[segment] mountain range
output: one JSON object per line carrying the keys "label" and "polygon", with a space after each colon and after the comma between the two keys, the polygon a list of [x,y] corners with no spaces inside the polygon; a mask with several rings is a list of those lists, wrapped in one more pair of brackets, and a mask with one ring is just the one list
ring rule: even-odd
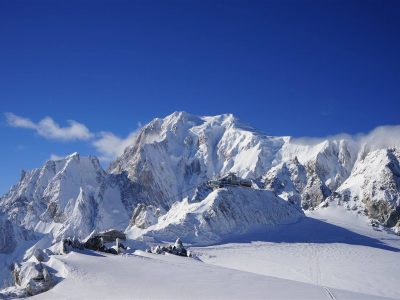
{"label": "mountain range", "polygon": [[[400,140],[395,145],[373,144],[374,140],[346,135],[330,137],[325,139],[303,139],[286,136],[280,137],[267,135],[242,122],[231,114],[212,116],[197,116],[182,112],[176,112],[162,119],[157,118],[141,128],[133,144],[105,170],[95,156],[83,157],[76,152],[60,160],[49,160],[40,168],[22,172],[20,180],[0,200],[0,253],[10,256],[4,261],[8,263],[19,258],[28,245],[41,239],[44,248],[66,237],[85,238],[93,232],[114,228],[126,232],[128,237],[141,240],[164,241],[174,240],[178,235],[191,244],[212,244],[227,238],[270,226],[293,223],[303,217],[303,210],[323,209],[333,203],[340,205],[357,214],[366,214],[371,220],[372,224],[379,223],[399,233],[400,220]],[[206,181],[219,178],[230,173],[252,181],[252,188],[229,187],[213,190],[207,186]],[[378,131],[375,139],[381,140],[380,136]]]}

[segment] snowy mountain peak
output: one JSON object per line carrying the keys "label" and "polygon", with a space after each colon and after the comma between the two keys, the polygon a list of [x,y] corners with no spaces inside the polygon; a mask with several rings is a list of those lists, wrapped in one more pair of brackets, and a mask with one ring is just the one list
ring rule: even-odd
{"label": "snowy mountain peak", "polygon": [[155,119],[147,125],[151,128],[157,127],[164,131],[175,131],[179,125],[185,127],[194,127],[198,126],[209,127],[220,126],[227,128],[232,127],[243,128],[250,131],[251,127],[242,122],[236,117],[231,113],[212,116],[198,116],[182,111],[178,111],[169,115],[162,119],[158,118]]}
{"label": "snowy mountain peak", "polygon": [[[178,236],[193,244],[211,244],[259,229],[269,230],[272,225],[293,224],[304,216],[303,210],[312,210],[338,204],[350,211],[355,211],[389,227],[400,229],[400,152],[398,147],[369,146],[372,142],[346,136],[316,139],[268,136],[250,127],[231,114],[212,116],[197,116],[182,112],[176,112],[164,118],[156,118],[142,128],[134,142],[110,166],[108,171],[103,170],[97,157],[73,153],[61,159],[47,161],[43,167],[27,171],[22,171],[20,180],[7,194],[0,198],[0,255],[11,255],[19,251],[25,252],[30,240],[42,237],[38,244],[48,247],[64,238],[84,239],[94,232],[113,228],[126,232],[130,238],[154,241],[175,241]],[[251,181],[251,187],[226,186],[213,190],[206,183],[224,176],[231,172]]]}
{"label": "snowy mountain peak", "polygon": [[[23,227],[41,232],[52,230],[55,237],[71,234],[84,237],[96,228],[107,228],[113,224],[121,223],[124,219],[127,225],[129,220],[127,209],[121,201],[121,189],[117,180],[102,169],[98,160],[95,156],[83,157],[76,152],[64,158],[56,161],[48,160],[42,168],[26,172],[19,183],[12,188],[7,194],[0,199],[0,210],[8,214],[10,219]],[[73,228],[80,228],[75,234]]]}
{"label": "snowy mountain peak", "polygon": [[[270,191],[294,207],[306,209],[313,209],[330,200],[370,216],[389,226],[395,226],[400,218],[398,213],[400,190],[399,150],[395,148],[382,148],[369,152],[355,139],[344,136],[326,139],[307,139],[269,136],[259,132],[244,124],[231,114],[212,116],[197,116],[182,112],[176,112],[164,118],[156,118],[142,128],[133,144],[126,148],[125,152],[111,164],[108,172],[103,170],[97,158],[93,156],[84,156],[74,153],[59,160],[48,160],[43,167],[22,173],[20,182],[11,188],[7,194],[0,198],[0,211],[11,221],[21,227],[43,233],[51,233],[55,239],[72,235],[82,238],[94,230],[104,230],[112,227],[124,230],[130,225],[143,229],[153,226],[152,232],[156,235],[162,220],[163,228],[173,228],[162,219],[178,204],[186,201],[181,213],[185,214],[199,203],[212,203],[204,200],[213,192],[205,183],[232,172],[251,180],[254,188],[247,192],[243,192],[243,199],[229,198],[233,201],[250,201],[250,207],[242,206],[235,213],[246,215],[244,211],[253,209],[251,200],[256,198],[257,189]],[[221,203],[225,203],[228,193],[217,193]],[[178,219],[172,221],[183,226]]]}
{"label": "snowy mountain peak", "polygon": [[[46,211],[56,211],[65,216],[61,211],[73,206],[69,199],[78,199],[79,194],[89,198],[101,194],[110,186],[118,190],[118,200],[123,202],[127,212],[131,215],[138,202],[168,210],[172,204],[186,197],[191,201],[201,201],[208,193],[205,182],[233,172],[241,177],[253,180],[255,186],[272,190],[286,200],[302,205],[306,209],[315,207],[332,195],[346,190],[352,179],[360,173],[365,177],[371,169],[378,170],[381,166],[375,168],[371,158],[378,154],[381,164],[391,166],[384,169],[388,178],[398,178],[397,150],[384,148],[377,152],[367,150],[365,139],[360,142],[352,137],[343,135],[326,139],[309,139],[267,136],[244,124],[231,114],[224,114],[213,116],[196,116],[179,110],[163,118],[156,118],[141,129],[135,142],[126,149],[124,153],[111,164],[108,173],[103,170],[97,158],[93,157],[82,157],[76,152],[60,160],[48,161],[43,168],[23,173],[19,184],[2,198],[2,202],[7,203],[20,199],[34,199],[41,211],[33,214],[38,218]],[[393,209],[397,202],[397,196],[393,195],[387,199]],[[390,179],[386,184],[395,184],[397,179]]]}
{"label": "snowy mountain peak", "polygon": [[[317,206],[333,193],[344,183],[360,160],[368,154],[368,148],[364,147],[366,139],[355,138],[345,135],[323,139],[309,139],[267,136],[242,123],[232,114],[199,117],[183,112],[176,112],[162,119],[155,119],[143,128],[136,142],[110,166],[110,172],[117,174],[125,172],[131,180],[141,184],[146,192],[146,197],[156,199],[155,203],[167,209],[176,199],[175,195],[186,196],[192,199],[206,180],[218,178],[234,171],[241,177],[250,178],[260,186],[272,189],[286,199],[291,199],[295,202],[301,201],[304,208],[312,208]],[[279,181],[280,176],[284,176],[283,182]]]}

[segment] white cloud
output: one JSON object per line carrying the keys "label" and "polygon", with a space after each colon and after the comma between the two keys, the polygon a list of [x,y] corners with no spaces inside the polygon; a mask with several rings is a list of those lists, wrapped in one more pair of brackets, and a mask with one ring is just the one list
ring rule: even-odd
{"label": "white cloud", "polygon": [[[36,123],[29,119],[9,112],[10,113],[5,113],[7,124],[12,127],[30,129],[35,131],[36,133],[45,138],[54,140],[67,141],[80,140],[89,142],[96,150],[101,160],[106,161],[110,161],[122,154],[125,148],[133,144],[136,140],[138,130],[131,132],[127,137],[122,138],[110,132],[105,131],[98,133],[93,133],[83,124],[72,120],[68,120],[69,126],[63,128],[50,117],[46,117]],[[53,154],[50,157],[51,160],[56,160],[63,159],[64,157]],[[138,129],[143,125],[138,122]]]}
{"label": "white cloud", "polygon": [[371,150],[393,147],[400,148],[400,125],[395,125],[393,126],[381,126],[376,128],[369,133],[365,135],[359,135],[358,139],[361,145],[365,145]]}
{"label": "white cloud", "polygon": [[96,139],[92,144],[96,148],[97,152],[101,154],[100,159],[104,161],[109,161],[121,155],[124,151],[127,146],[133,145],[137,138],[138,134],[138,130],[132,132],[125,138],[121,138],[117,136],[110,132],[100,132],[100,138]]}
{"label": "white cloud", "polygon": [[11,113],[6,113],[5,115],[8,125],[13,127],[31,129],[35,131],[40,135],[48,139],[67,141],[76,140],[87,140],[92,139],[93,135],[85,125],[81,123],[77,122],[73,120],[68,120],[69,126],[65,127],[60,127],[51,117],[46,117],[37,123],[33,122],[29,118],[25,118]]}
{"label": "white cloud", "polygon": [[324,141],[329,140],[339,140],[343,139],[348,140],[353,142],[356,147],[368,149],[366,150],[371,151],[379,149],[394,147],[400,148],[400,125],[388,125],[376,127],[368,133],[361,133],[352,135],[346,134],[339,134],[330,136],[313,138],[315,137],[300,137],[292,138],[292,143],[303,145],[315,145]]}
{"label": "white cloud", "polygon": [[37,125],[30,120],[30,119],[18,116],[12,113],[5,113],[5,115],[8,125],[12,126],[13,127],[27,128],[31,129],[35,129]]}

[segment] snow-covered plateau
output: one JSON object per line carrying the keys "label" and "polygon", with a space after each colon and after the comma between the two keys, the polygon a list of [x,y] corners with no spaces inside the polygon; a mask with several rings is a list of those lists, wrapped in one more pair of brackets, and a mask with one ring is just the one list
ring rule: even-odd
{"label": "snow-covered plateau", "polygon": [[[47,161],[43,167],[22,172],[20,181],[0,198],[0,289],[0,299],[31,296],[41,299],[95,299],[101,297],[108,299],[178,298],[334,299],[359,299],[400,298],[398,281],[400,250],[400,141],[391,133],[399,131],[398,127],[378,128],[366,136],[343,135],[317,139],[267,136],[229,114],[216,116],[200,117],[183,112],[176,112],[162,119],[155,119],[141,129],[133,143],[105,171],[95,156],[86,157],[74,153],[62,159]],[[127,240],[123,242],[128,248],[118,255],[84,249],[90,236],[113,228],[125,233]],[[153,254],[143,251],[155,245],[173,242],[179,237],[190,251],[191,257]],[[247,186],[229,185],[211,188],[206,182],[233,173],[251,183]]]}

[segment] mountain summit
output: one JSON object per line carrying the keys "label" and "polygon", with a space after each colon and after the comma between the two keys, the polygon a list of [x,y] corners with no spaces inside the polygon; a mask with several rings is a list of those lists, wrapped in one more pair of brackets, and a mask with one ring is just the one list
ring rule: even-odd
{"label": "mountain summit", "polygon": [[207,198],[211,191],[205,184],[207,180],[215,179],[232,172],[243,178],[252,179],[254,189],[269,190],[279,197],[304,209],[313,209],[321,205],[329,205],[329,201],[340,203],[350,210],[366,213],[372,218],[388,226],[395,226],[399,219],[399,193],[400,187],[399,150],[390,148],[372,149],[351,136],[307,141],[289,137],[277,137],[265,135],[240,121],[231,114],[212,116],[197,116],[182,112],[176,112],[164,118],[156,118],[142,128],[133,144],[126,148],[123,154],[111,163],[108,171],[103,170],[96,157],[81,157],[77,152],[60,160],[49,161],[41,168],[23,173],[19,183],[0,199],[0,211],[19,227],[43,233],[52,232],[54,237],[75,236],[83,238],[93,231],[114,227],[122,230],[140,223],[141,228],[156,224],[161,216],[167,213],[173,205],[187,199],[188,203],[197,203]]}

